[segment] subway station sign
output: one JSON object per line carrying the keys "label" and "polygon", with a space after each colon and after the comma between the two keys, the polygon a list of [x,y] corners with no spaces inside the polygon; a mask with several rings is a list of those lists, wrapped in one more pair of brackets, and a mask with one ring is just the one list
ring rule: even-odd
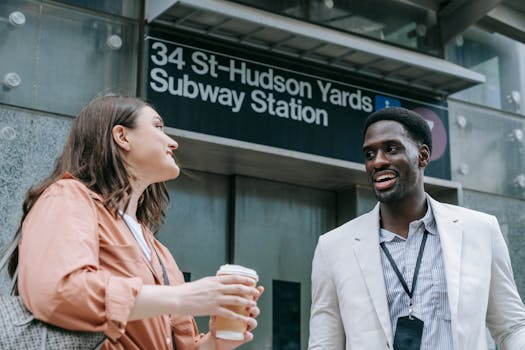
{"label": "subway station sign", "polygon": [[150,36],[146,38],[147,60],[146,98],[164,118],[166,126],[197,132],[339,159],[362,163],[362,126],[367,115],[377,110],[390,106],[400,106],[417,111],[427,120],[433,132],[434,149],[431,162],[425,174],[450,180],[450,159],[448,143],[448,114],[446,105],[437,101],[419,101],[404,96],[400,97],[372,89],[318,76],[311,72],[294,70],[241,56],[176,42],[159,37]]}

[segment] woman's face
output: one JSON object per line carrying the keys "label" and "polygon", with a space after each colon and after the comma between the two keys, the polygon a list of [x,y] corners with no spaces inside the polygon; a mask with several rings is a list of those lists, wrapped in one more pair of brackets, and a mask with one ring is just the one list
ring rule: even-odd
{"label": "woman's face", "polygon": [[176,178],[179,174],[180,170],[173,157],[173,151],[178,148],[177,142],[164,133],[164,124],[163,120],[155,110],[148,106],[146,106],[139,111],[135,121],[135,127],[132,129],[127,129],[127,136],[129,144],[129,149],[126,153],[126,160],[131,169],[132,174],[136,176],[140,182],[147,186],[151,184]]}

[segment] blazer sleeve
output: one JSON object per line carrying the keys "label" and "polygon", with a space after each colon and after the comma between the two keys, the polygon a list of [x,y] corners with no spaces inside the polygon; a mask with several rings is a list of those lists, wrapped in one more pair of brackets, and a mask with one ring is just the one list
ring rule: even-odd
{"label": "blazer sleeve", "polygon": [[486,323],[492,336],[499,345],[500,350],[525,350],[525,308],[523,303],[517,290],[513,275],[509,253],[501,232],[496,218],[491,216],[492,220],[490,224],[492,235],[492,258],[490,287]]}
{"label": "blazer sleeve", "polygon": [[310,324],[309,350],[344,350],[345,335],[341,317],[336,287],[333,278],[333,273],[324,250],[323,241],[323,237],[321,237],[316,248],[313,260],[312,269],[312,300]]}

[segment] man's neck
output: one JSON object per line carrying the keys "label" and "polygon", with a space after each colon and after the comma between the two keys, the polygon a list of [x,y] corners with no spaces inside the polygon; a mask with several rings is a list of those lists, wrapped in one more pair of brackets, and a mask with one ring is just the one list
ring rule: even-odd
{"label": "man's neck", "polygon": [[427,210],[427,202],[425,192],[415,198],[410,198],[392,203],[380,203],[380,209],[381,227],[387,230],[395,233],[405,238],[408,238],[409,225],[411,222],[423,218]]}

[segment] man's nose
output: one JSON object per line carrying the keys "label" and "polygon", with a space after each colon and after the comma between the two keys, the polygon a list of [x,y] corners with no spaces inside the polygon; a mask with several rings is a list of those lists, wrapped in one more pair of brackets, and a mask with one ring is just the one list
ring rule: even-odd
{"label": "man's nose", "polygon": [[382,168],[390,163],[388,158],[386,154],[382,151],[381,150],[377,151],[376,155],[373,160],[373,167],[377,169],[378,169]]}

